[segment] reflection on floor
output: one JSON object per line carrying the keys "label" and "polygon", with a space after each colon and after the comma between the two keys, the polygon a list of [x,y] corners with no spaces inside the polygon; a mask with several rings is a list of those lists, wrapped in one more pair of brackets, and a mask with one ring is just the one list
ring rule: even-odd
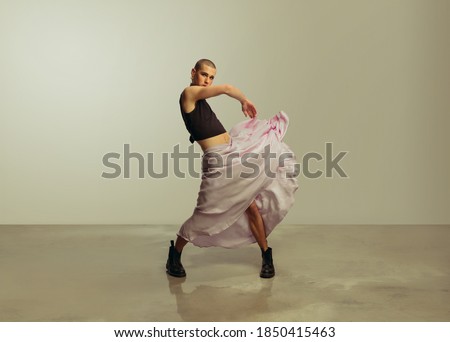
{"label": "reflection on floor", "polygon": [[273,251],[277,275],[272,279],[259,279],[261,258],[257,245],[236,249],[186,247],[181,257],[188,276],[184,279],[172,278],[164,273],[170,238],[174,237],[177,230],[176,226],[0,226],[0,321],[450,321],[450,226],[330,226],[280,225],[268,239]]}

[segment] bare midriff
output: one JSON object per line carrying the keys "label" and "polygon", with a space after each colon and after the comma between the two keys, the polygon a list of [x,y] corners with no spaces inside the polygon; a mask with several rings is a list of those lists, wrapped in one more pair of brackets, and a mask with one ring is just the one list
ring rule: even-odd
{"label": "bare midriff", "polygon": [[230,136],[228,132],[226,132],[212,137],[197,141],[197,142],[201,147],[203,151],[211,147],[222,144],[228,144],[230,140]]}

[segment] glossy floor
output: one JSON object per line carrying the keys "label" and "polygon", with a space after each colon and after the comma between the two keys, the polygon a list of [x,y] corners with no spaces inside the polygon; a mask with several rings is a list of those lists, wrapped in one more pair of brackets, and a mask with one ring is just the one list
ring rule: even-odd
{"label": "glossy floor", "polygon": [[183,253],[182,259],[188,275],[184,280],[167,276],[164,272],[169,242],[178,228],[174,226],[0,226],[0,321],[450,321],[450,226],[300,226],[279,225],[270,238],[277,274],[273,279],[259,279],[260,251],[256,245],[234,250],[218,248],[199,248],[188,245]]}

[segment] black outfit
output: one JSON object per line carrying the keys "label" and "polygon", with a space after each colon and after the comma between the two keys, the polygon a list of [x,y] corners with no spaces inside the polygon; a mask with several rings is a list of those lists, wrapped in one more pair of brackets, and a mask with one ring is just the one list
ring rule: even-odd
{"label": "black outfit", "polygon": [[182,106],[182,94],[179,101],[181,113],[186,127],[190,134],[190,138],[189,139],[191,143],[218,135],[227,132],[207,102],[203,99],[199,100],[195,103],[195,107],[193,111],[189,113],[184,113]]}

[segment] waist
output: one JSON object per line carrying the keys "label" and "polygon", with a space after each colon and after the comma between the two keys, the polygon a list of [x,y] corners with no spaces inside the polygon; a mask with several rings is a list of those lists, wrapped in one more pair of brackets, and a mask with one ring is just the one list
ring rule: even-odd
{"label": "waist", "polygon": [[229,143],[231,138],[228,132],[227,132],[208,138],[202,140],[198,140],[197,142],[201,147],[204,152],[208,149],[215,146]]}

